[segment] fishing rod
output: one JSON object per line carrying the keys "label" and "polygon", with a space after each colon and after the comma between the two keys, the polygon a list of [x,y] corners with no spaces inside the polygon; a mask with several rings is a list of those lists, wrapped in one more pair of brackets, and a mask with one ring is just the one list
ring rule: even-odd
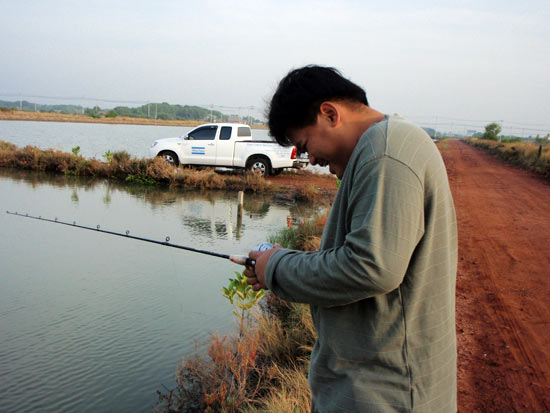
{"label": "fishing rod", "polygon": [[[66,222],[58,220],[58,218],[53,219],[49,219],[38,216],[33,216],[26,213],[22,214],[15,212],[6,211],[7,214],[16,216],[65,225],[77,228],[89,230],[122,237],[156,244],[185,250],[217,257],[227,259],[237,264],[254,267],[256,262],[255,260],[243,255],[233,255],[223,254],[205,250],[202,250],[176,244],[170,243],[170,237],[166,236],[165,241],[160,241],[142,237],[131,235],[129,230],[123,233],[101,229],[99,225],[92,227],[82,225],[78,225],[75,221],[71,222]],[[268,243],[262,243],[255,247],[255,249],[262,251],[273,247]]]}

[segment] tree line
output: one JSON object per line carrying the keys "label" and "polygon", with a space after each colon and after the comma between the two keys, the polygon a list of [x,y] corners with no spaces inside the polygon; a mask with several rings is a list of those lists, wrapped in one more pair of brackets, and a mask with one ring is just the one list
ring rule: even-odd
{"label": "tree line", "polygon": [[163,103],[152,103],[146,104],[136,107],[118,106],[112,109],[104,109],[98,106],[87,108],[77,105],[56,105],[38,104],[26,101],[20,101],[12,102],[0,100],[0,108],[11,109],[20,109],[24,111],[54,112],[66,114],[85,114],[94,118],[123,116],[127,117],[169,120],[190,120],[220,122],[226,122],[236,120],[242,121],[250,124],[257,123],[261,123],[261,121],[251,116],[239,117],[235,115],[225,114],[219,111],[198,106]]}

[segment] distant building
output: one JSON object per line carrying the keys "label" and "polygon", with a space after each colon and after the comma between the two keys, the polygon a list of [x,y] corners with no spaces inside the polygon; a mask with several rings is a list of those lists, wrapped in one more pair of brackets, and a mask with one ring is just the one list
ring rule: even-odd
{"label": "distant building", "polygon": [[227,120],[231,123],[240,123],[241,121],[241,117],[239,115],[233,114],[231,115],[229,115],[229,120]]}

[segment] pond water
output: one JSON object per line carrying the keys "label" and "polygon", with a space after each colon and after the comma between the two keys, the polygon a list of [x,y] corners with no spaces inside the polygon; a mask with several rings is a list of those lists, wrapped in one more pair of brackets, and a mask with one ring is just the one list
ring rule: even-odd
{"label": "pond water", "polygon": [[156,391],[174,387],[175,371],[181,359],[203,345],[210,333],[234,333],[235,322],[231,306],[219,291],[240,267],[227,260],[6,214],[6,210],[62,220],[119,232],[130,230],[132,235],[162,240],[169,235],[173,243],[229,254],[246,254],[250,248],[285,226],[287,216],[308,216],[314,212],[311,206],[276,202],[269,196],[245,195],[244,213],[239,219],[236,193],[216,192],[204,193],[126,186],[104,181],[85,181],[74,178],[0,169],[0,332],[0,412],[92,412],[109,411],[148,412],[157,400]]}

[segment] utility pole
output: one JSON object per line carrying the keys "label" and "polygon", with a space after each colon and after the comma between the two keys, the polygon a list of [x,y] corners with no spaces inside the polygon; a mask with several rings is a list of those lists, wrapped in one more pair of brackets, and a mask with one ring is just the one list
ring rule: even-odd
{"label": "utility pole", "polygon": [[148,102],[147,106],[148,112],[148,118],[150,118],[150,105]]}
{"label": "utility pole", "polygon": [[155,121],[157,118],[157,103],[155,103]]}

